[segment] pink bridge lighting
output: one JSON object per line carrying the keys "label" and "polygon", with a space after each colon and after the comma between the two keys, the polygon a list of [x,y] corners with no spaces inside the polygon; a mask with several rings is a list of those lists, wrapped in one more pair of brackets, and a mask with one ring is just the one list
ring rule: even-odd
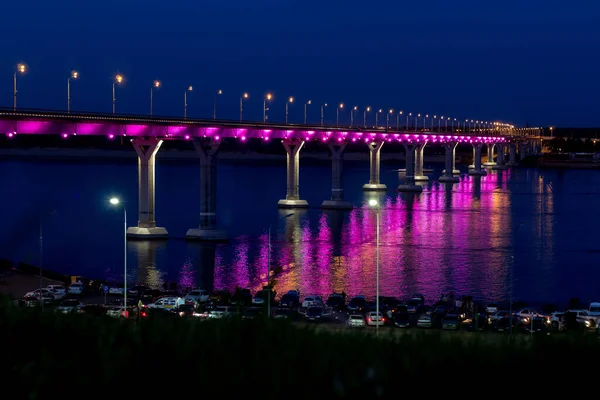
{"label": "pink bridge lighting", "polygon": [[456,142],[465,143],[498,143],[507,142],[511,137],[502,132],[490,130],[467,133],[447,132],[414,132],[390,130],[383,128],[331,127],[266,123],[205,120],[184,120],[176,118],[129,116],[107,114],[70,114],[52,111],[8,110],[0,110],[0,132],[11,138],[18,134],[31,135],[41,134],[48,135],[61,135],[65,140],[74,135],[93,136],[104,136],[110,140],[122,135],[131,138],[142,137],[153,137],[168,140],[189,140],[205,138],[216,140],[223,138],[236,138],[242,141],[250,139],[292,139],[328,142],[362,141],[366,142],[381,141],[404,143],[421,143],[425,142],[436,143]]}

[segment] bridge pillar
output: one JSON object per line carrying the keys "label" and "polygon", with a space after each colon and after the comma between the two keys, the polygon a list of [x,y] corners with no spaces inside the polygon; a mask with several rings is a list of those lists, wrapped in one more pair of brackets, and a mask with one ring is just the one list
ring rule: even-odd
{"label": "bridge pillar", "polygon": [[332,157],[332,188],[331,199],[323,201],[321,208],[326,209],[351,209],[354,207],[350,202],[344,201],[343,182],[343,153],[347,144],[346,142],[339,142],[335,143],[328,143],[328,146],[331,151]]}
{"label": "bridge pillar", "polygon": [[397,190],[404,192],[422,192],[423,189],[422,186],[416,185],[414,184],[415,172],[415,153],[419,145],[420,144],[408,144],[404,143],[405,153],[406,170],[405,179],[405,184],[399,185]]}
{"label": "bridge pillar", "polygon": [[305,200],[301,200],[299,196],[299,158],[300,152],[305,142],[298,139],[285,139],[281,141],[287,153],[287,190],[285,199],[279,200],[278,205],[279,208],[307,208],[309,203]]}
{"label": "bridge pillar", "polygon": [[206,140],[197,140],[193,142],[195,148],[200,158],[200,221],[199,228],[193,228],[188,230],[186,234],[187,239],[207,241],[225,241],[227,237],[225,232],[217,229],[216,213],[217,197],[217,164],[219,147],[220,143],[212,139]]}
{"label": "bridge pillar", "polygon": [[368,144],[369,149],[370,153],[370,178],[369,183],[363,185],[363,191],[383,191],[387,190],[386,184],[380,184],[380,150],[384,143],[383,140],[379,142],[372,142]]}
{"label": "bridge pillar", "polygon": [[503,144],[498,144],[497,147],[497,158],[496,165],[491,168],[495,169],[505,169],[507,168],[505,164],[505,145]]}
{"label": "bridge pillar", "polygon": [[127,237],[134,239],[165,239],[169,234],[165,228],[156,226],[155,215],[155,156],[162,144],[162,140],[150,139],[133,139],[131,142],[138,156],[138,226],[127,228]]}
{"label": "bridge pillar", "polygon": [[455,150],[458,144],[457,142],[448,142],[443,145],[445,149],[445,169],[442,176],[438,180],[439,182],[450,183],[455,183],[460,181],[458,177],[454,176],[453,172],[454,168],[455,158]]}
{"label": "bridge pillar", "polygon": [[516,143],[509,143],[508,147],[509,149],[509,160],[507,164],[509,166],[514,166],[518,165],[518,164],[516,160],[517,156],[517,152]]}
{"label": "bridge pillar", "polygon": [[425,145],[426,147],[427,142],[423,142],[425,143],[418,144],[415,150],[415,165],[414,182],[425,182],[429,180],[428,176],[425,176],[423,173],[424,160],[423,156]]}
{"label": "bridge pillar", "polygon": [[484,164],[484,166],[492,166],[496,164],[494,161],[494,151],[495,143],[488,143],[487,146],[487,160]]}
{"label": "bridge pillar", "polygon": [[529,154],[528,149],[528,142],[521,142],[523,141],[519,142],[519,148],[518,148],[521,161],[525,159]]}
{"label": "bridge pillar", "polygon": [[469,171],[469,175],[479,176],[483,176],[488,175],[486,171],[482,169],[482,157],[481,152],[483,144],[479,143],[474,143],[473,146],[474,155],[473,160],[473,169]]}

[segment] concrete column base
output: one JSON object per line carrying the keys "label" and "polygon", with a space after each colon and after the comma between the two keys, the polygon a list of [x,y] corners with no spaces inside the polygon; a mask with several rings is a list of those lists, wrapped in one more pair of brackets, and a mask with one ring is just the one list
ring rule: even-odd
{"label": "concrete column base", "polygon": [[[453,175],[460,175],[460,171],[455,169],[455,170],[452,171]],[[445,174],[446,172],[446,170],[444,170],[443,169],[442,174]]]}
{"label": "concrete column base", "polygon": [[428,182],[430,177],[422,175],[420,176],[414,176],[413,180],[416,182]]}
{"label": "concrete column base", "polygon": [[496,165],[496,163],[494,162],[485,162],[484,161],[483,166],[490,167]]}
{"label": "concrete column base", "polygon": [[387,186],[384,184],[364,184],[362,188],[364,192],[365,191],[385,191],[387,190]]}
{"label": "concrete column base", "polygon": [[186,239],[193,240],[205,241],[220,242],[224,242],[228,240],[226,232],[222,230],[212,229],[206,229],[192,228],[187,231],[186,235]]}
{"label": "concrete column base", "polygon": [[505,165],[495,165],[491,166],[491,169],[494,170],[503,170],[507,169],[507,166]]}
{"label": "concrete column base", "polygon": [[460,182],[460,181],[459,177],[453,176],[441,176],[438,180],[438,182],[447,183],[456,183]]}
{"label": "concrete column base", "polygon": [[480,170],[478,171],[474,170],[470,170],[468,173],[469,175],[474,176],[486,176],[487,174],[488,173],[484,170]]}
{"label": "concrete column base", "polygon": [[519,164],[519,163],[515,161],[516,162],[512,162],[510,161],[506,163],[506,166],[510,167],[514,166],[518,166]]}
{"label": "concrete column base", "polygon": [[406,192],[419,193],[423,191],[423,187],[419,185],[403,184],[404,185],[399,185],[397,189],[400,192]]}
{"label": "concrete column base", "polygon": [[168,234],[167,230],[163,227],[146,228],[136,227],[129,227],[127,230],[127,237],[131,239],[147,240],[150,239],[164,239],[168,238]]}
{"label": "concrete column base", "polygon": [[330,209],[345,210],[349,210],[353,209],[353,207],[352,203],[346,201],[340,200],[325,200],[321,205],[322,210],[323,209]]}
{"label": "concrete column base", "polygon": [[308,202],[305,200],[293,200],[283,199],[278,201],[278,208],[308,208]]}

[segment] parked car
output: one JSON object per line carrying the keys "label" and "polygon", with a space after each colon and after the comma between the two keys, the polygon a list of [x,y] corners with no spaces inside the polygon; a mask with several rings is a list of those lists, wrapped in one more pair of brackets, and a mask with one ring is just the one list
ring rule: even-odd
{"label": "parked car", "polygon": [[233,307],[229,306],[218,306],[214,309],[209,311],[208,316],[209,319],[220,319],[229,317],[233,316],[234,312],[234,311]]}
{"label": "parked car", "polygon": [[432,319],[431,315],[427,314],[422,314],[418,317],[417,322],[417,327],[424,328],[431,328],[432,326]]}
{"label": "parked car", "polygon": [[261,311],[262,311],[261,308],[256,307],[252,307],[244,310],[242,314],[242,319],[248,320],[249,319],[255,319],[259,316]]}
{"label": "parked car", "polygon": [[111,317],[118,318],[129,318],[127,319],[137,318],[139,310],[137,306],[128,306],[127,309],[123,306],[116,306],[110,305],[106,307],[106,315]]}
{"label": "parked car", "polygon": [[191,302],[199,304],[208,302],[210,297],[210,293],[208,291],[199,289],[195,289],[191,291],[184,297],[185,301]]}
{"label": "parked car", "polygon": [[590,316],[599,317],[600,317],[600,302],[591,302],[588,309],[588,313]]}
{"label": "parked car", "polygon": [[352,327],[365,327],[366,325],[363,315],[359,314],[353,314],[351,315],[350,315],[347,321],[347,326]]}
{"label": "parked car", "polygon": [[107,311],[106,307],[104,305],[96,304],[88,304],[80,307],[75,311],[80,314],[85,314],[93,316],[102,316],[106,315],[106,311]]}
{"label": "parked car", "polygon": [[322,306],[323,305],[323,301],[321,297],[319,296],[306,296],[303,301],[302,303],[302,307],[305,308]]}
{"label": "parked car", "polygon": [[25,307],[32,308],[40,306],[40,301],[38,297],[34,296],[25,296],[23,299],[23,304]]}
{"label": "parked car", "polygon": [[495,313],[495,312],[499,311],[499,308],[497,303],[488,303],[485,308],[485,311],[489,314]]}
{"label": "parked car", "polygon": [[80,282],[76,282],[71,284],[68,289],[68,293],[71,295],[83,295],[84,293],[85,288],[84,284]]}
{"label": "parked car", "polygon": [[66,296],[67,292],[65,287],[61,285],[50,285],[45,288],[48,290],[53,294],[55,300],[60,300],[64,298]]}
{"label": "parked car", "polygon": [[414,297],[410,299],[406,302],[407,310],[410,313],[419,313],[421,312],[424,305],[424,300],[421,295],[421,297]]}
{"label": "parked car", "polygon": [[350,300],[347,307],[350,312],[354,313],[363,311],[367,306],[367,302],[364,296],[360,295],[356,296]]}
{"label": "parked car", "polygon": [[378,326],[376,325],[383,326],[385,323],[385,319],[382,312],[377,313],[376,311],[372,311],[367,313],[366,317],[366,321],[367,325],[372,326]]}
{"label": "parked car", "polygon": [[323,322],[326,318],[330,316],[330,312],[327,308],[320,306],[312,306],[306,309],[305,320],[312,322]]}
{"label": "parked car", "polygon": [[285,308],[297,308],[299,305],[299,296],[295,293],[285,293],[281,298],[279,304],[280,307]]}
{"label": "parked car", "polygon": [[410,328],[411,324],[411,316],[412,315],[407,312],[395,312],[393,315],[393,319],[392,319],[394,326],[401,328]]}
{"label": "parked car", "polygon": [[246,306],[251,304],[252,302],[252,295],[250,289],[241,288],[237,288],[234,293],[231,299],[231,304],[236,305]]}
{"label": "parked car", "polygon": [[272,307],[275,303],[275,292],[266,288],[268,289],[263,289],[257,292],[255,295],[252,300],[252,304],[258,305],[267,304],[270,294],[270,303]]}
{"label": "parked car", "polygon": [[109,290],[108,294],[113,295],[124,295],[124,284],[122,283],[113,283],[109,285]]}
{"label": "parked car", "polygon": [[441,326],[443,330],[459,330],[461,322],[458,314],[447,314],[443,317],[442,321],[442,325]]}
{"label": "parked car", "polygon": [[141,295],[146,291],[150,289],[145,285],[137,285],[127,289],[127,293],[132,296],[137,297]]}
{"label": "parked car", "polygon": [[55,310],[56,312],[61,313],[67,314],[72,312],[76,312],[84,305],[80,300],[76,299],[70,299],[66,300],[63,300],[60,304]]}
{"label": "parked car", "polygon": [[148,304],[146,307],[150,309],[155,308],[172,309],[177,307],[180,305],[185,304],[184,298],[176,297],[163,297],[158,299],[153,303]]}
{"label": "parked car", "polygon": [[54,296],[52,292],[46,289],[37,289],[35,290],[27,293],[24,297],[35,297],[39,299],[41,298],[41,301],[45,304],[50,304],[55,300]]}
{"label": "parked car", "polygon": [[330,295],[326,301],[326,305],[331,308],[338,311],[344,311],[346,308],[344,295],[337,293],[333,293],[335,294]]}
{"label": "parked car", "polygon": [[172,309],[172,313],[173,312],[180,317],[187,318],[192,317],[194,316],[195,308],[193,304],[181,304],[176,307],[176,308]]}

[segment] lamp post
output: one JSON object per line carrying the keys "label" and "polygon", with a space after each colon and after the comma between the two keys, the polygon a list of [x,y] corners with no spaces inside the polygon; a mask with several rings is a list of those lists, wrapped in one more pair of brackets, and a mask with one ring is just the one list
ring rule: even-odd
{"label": "lamp post", "polygon": [[421,115],[419,112],[415,117],[415,131],[418,131],[418,120],[421,116]]}
{"label": "lamp post", "polygon": [[116,101],[115,90],[115,84],[119,84],[122,83],[124,78],[123,77],[121,74],[117,74],[115,77],[114,81],[113,79],[112,90],[112,113],[115,114],[115,105]]}
{"label": "lamp post", "polygon": [[400,116],[403,115],[403,111],[399,111],[399,112],[396,119],[396,129],[399,130]]}
{"label": "lamp post", "polygon": [[192,92],[194,87],[190,86],[184,91],[184,119],[187,119],[187,105],[188,107],[187,100],[187,92]]}
{"label": "lamp post", "polygon": [[378,127],[378,116],[381,112],[382,114],[382,109],[378,109],[376,113],[375,126],[376,130]]}
{"label": "lamp post", "polygon": [[337,108],[336,111],[336,126],[339,126],[339,110],[344,108],[344,104],[342,103],[340,103]]}
{"label": "lamp post", "polygon": [[377,320],[376,329],[376,333],[378,336],[379,329],[379,325],[381,321],[379,310],[380,310],[379,305],[379,251],[380,224],[379,208],[378,201],[375,199],[370,199],[368,205],[376,210],[376,310]]}
{"label": "lamp post", "polygon": [[288,124],[289,105],[290,104],[294,102],[294,97],[290,96],[286,102],[286,114],[285,123]]}
{"label": "lamp post", "polygon": [[325,103],[321,105],[321,126],[325,125],[324,124],[324,108],[328,106],[328,105],[329,104]]}
{"label": "lamp post", "polygon": [[157,89],[161,86],[161,82],[157,80],[155,80],[152,85],[150,91],[150,114],[148,115],[152,116],[153,110],[153,92],[154,88],[158,88]]}
{"label": "lamp post", "polygon": [[70,113],[71,105],[71,98],[70,83],[72,79],[75,80],[79,78],[79,74],[77,71],[73,70],[71,70],[70,76],[69,76],[67,84],[67,88],[68,106],[68,113]]}
{"label": "lamp post", "polygon": [[423,130],[426,131],[427,129],[426,119],[430,117],[429,116],[427,113],[423,118]]}
{"label": "lamp post", "polygon": [[266,122],[268,118],[267,113],[268,110],[267,105],[267,101],[271,101],[273,96],[269,93],[267,93],[264,99],[263,106],[263,122]]}
{"label": "lamp post", "polygon": [[353,127],[354,121],[354,112],[358,110],[358,108],[359,107],[355,106],[351,109],[351,123],[350,127]]}
{"label": "lamp post", "polygon": [[213,108],[213,120],[216,120],[217,100],[217,96],[222,95],[223,91],[220,89],[216,91],[214,95]]}
{"label": "lamp post", "polygon": [[367,116],[367,112],[369,112],[371,111],[371,107],[369,105],[364,111],[363,120],[363,124],[365,129],[367,127],[366,120]]}
{"label": "lamp post", "polygon": [[[124,213],[124,233],[123,231],[124,237],[124,287],[123,291],[124,295],[124,313],[126,318],[128,317],[127,300],[127,215],[126,208],[123,204],[122,206]],[[114,197],[109,200],[111,205],[116,206],[121,205],[119,198]]]}
{"label": "lamp post", "polygon": [[26,72],[27,68],[25,64],[21,63],[17,64],[17,65],[15,73],[14,71],[13,84],[13,95],[14,99],[13,110],[16,110],[17,106],[17,74],[23,74]]}
{"label": "lamp post", "polygon": [[307,105],[311,105],[313,101],[309,100],[305,103],[304,108],[304,125],[308,124],[307,123]]}
{"label": "lamp post", "polygon": [[406,130],[410,129],[409,128],[409,117],[412,117],[412,113],[410,111],[406,116]]}
{"label": "lamp post", "polygon": [[243,100],[249,98],[249,94],[245,92],[245,94],[244,92],[240,98],[240,123],[243,119]]}
{"label": "lamp post", "polygon": [[454,118],[453,119],[451,122],[451,126],[453,133],[454,131],[454,122],[458,119]]}
{"label": "lamp post", "polygon": [[389,130],[389,120],[391,115],[393,114],[394,110],[392,109],[390,109],[386,117],[386,130]]}
{"label": "lamp post", "polygon": [[[270,261],[271,251],[271,236],[272,224],[269,225],[268,234],[268,240],[267,269],[267,285],[269,293],[268,292],[267,301],[267,316],[270,318],[271,313],[270,312],[271,286],[270,288],[270,265],[271,259]],[[294,215],[294,213],[290,213],[280,218],[281,219],[285,219],[290,217]]]}
{"label": "lamp post", "polygon": [[437,115],[434,115],[432,119],[431,120],[431,130],[434,131],[435,127],[434,125],[435,123],[436,118],[437,120]]}

